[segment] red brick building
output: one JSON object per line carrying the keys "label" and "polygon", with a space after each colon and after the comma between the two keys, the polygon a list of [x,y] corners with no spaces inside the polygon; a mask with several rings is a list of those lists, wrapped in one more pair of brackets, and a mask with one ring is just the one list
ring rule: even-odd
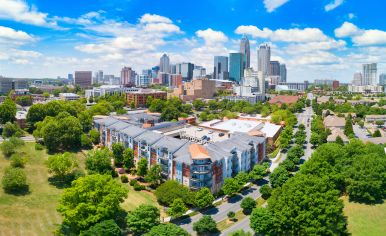
{"label": "red brick building", "polygon": [[128,92],[126,95],[127,104],[131,105],[132,104],[136,107],[145,107],[146,103],[148,97],[152,97],[154,99],[167,99],[167,92],[157,90],[147,89],[140,89],[142,90],[132,92]]}

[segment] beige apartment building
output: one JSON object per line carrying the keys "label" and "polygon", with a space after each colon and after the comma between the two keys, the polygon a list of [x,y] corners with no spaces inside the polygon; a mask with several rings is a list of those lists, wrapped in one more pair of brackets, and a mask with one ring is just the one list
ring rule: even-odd
{"label": "beige apartment building", "polygon": [[177,97],[184,101],[189,101],[194,100],[198,98],[206,99],[210,99],[214,97],[216,90],[216,83],[214,80],[202,79],[196,79],[189,82],[187,82],[181,85],[174,89],[173,93],[170,94],[170,96],[175,97]]}

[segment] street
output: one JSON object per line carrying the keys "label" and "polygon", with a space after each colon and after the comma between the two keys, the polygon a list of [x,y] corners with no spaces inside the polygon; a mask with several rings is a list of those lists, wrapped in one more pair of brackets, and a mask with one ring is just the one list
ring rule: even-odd
{"label": "street", "polygon": [[[216,207],[211,208],[203,212],[193,216],[174,223],[178,225],[188,231],[189,233],[194,234],[193,227],[193,223],[198,221],[203,215],[210,215],[217,222],[221,221],[227,218],[227,213],[231,211],[236,212],[241,210],[240,204],[243,198],[247,197],[251,197],[255,200],[261,196],[259,190],[261,186],[253,185],[252,187],[244,191],[240,194],[232,198],[220,205]],[[307,142],[305,150],[305,155],[301,158],[307,161],[312,153],[311,145],[309,142],[311,134],[311,121],[313,112],[311,107],[306,107],[302,113],[296,114],[298,121],[298,125],[303,123],[306,127],[306,140]],[[240,221],[236,223],[227,229],[222,232],[221,235],[226,235],[236,230],[243,229],[244,231],[253,232],[249,225],[249,216]],[[278,161],[273,158],[272,163],[270,168],[271,172],[286,158],[286,154],[282,154]],[[265,177],[264,180],[268,181],[268,177]]]}

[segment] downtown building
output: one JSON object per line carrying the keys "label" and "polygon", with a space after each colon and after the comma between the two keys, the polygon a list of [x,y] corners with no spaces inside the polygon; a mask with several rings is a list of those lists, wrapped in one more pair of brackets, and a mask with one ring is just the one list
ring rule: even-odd
{"label": "downtown building", "polygon": [[352,83],[348,85],[348,92],[357,93],[364,93],[368,94],[375,93],[382,93],[384,88],[380,85],[378,85],[377,68],[377,63],[372,63],[370,64],[363,64],[362,67],[362,73],[355,73],[354,76]]}
{"label": "downtown building", "polygon": [[260,73],[261,71],[264,78],[264,79],[270,75],[270,66],[271,50],[269,45],[267,44],[263,44],[259,46],[258,53],[258,70]]}
{"label": "downtown building", "polygon": [[74,85],[76,86],[77,85],[81,88],[88,88],[92,86],[92,71],[75,71]]}
{"label": "downtown building", "polygon": [[136,78],[136,74],[134,70],[133,71],[131,67],[123,67],[121,71],[120,82],[121,85],[129,87],[135,86]]}
{"label": "downtown building", "polygon": [[214,66],[213,79],[220,80],[227,80],[229,79],[228,64],[228,57],[224,56],[215,56],[214,59]]}
{"label": "downtown building", "polygon": [[244,34],[240,42],[240,52],[242,55],[243,56],[242,61],[242,71],[246,70],[244,69],[250,68],[250,45],[248,37]]}
{"label": "downtown building", "polygon": [[246,65],[245,60],[244,62],[245,56],[245,55],[241,53],[230,53],[229,56],[229,78],[232,82],[233,81],[238,84],[242,82],[241,81],[244,75],[244,65]]}
{"label": "downtown building", "polygon": [[248,172],[257,164],[261,163],[265,157],[266,147],[265,138],[252,136],[245,133],[236,132],[224,138],[220,141],[203,144],[197,143],[191,140],[179,139],[133,125],[113,117],[108,117],[100,119],[94,119],[94,127],[100,132],[100,143],[107,147],[111,148],[113,143],[122,143],[125,147],[133,149],[136,164],[142,157],[147,159],[150,167],[157,164],[160,165],[162,177],[166,180],[174,180],[194,190],[206,187],[210,189],[213,194],[219,192],[226,178],[234,177],[238,172]]}

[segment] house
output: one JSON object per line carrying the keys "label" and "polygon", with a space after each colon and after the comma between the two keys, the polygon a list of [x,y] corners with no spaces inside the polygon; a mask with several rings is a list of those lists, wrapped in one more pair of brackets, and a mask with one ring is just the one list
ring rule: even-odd
{"label": "house", "polygon": [[331,133],[327,138],[327,142],[335,142],[338,136],[342,139],[344,143],[348,143],[349,141],[348,137],[345,135],[343,130],[342,129],[333,127],[332,129],[331,127]]}
{"label": "house", "polygon": [[325,127],[326,128],[330,128],[328,129],[335,128],[339,128],[344,129],[346,120],[345,119],[344,117],[331,116],[327,116],[326,118],[325,116],[323,123]]}

